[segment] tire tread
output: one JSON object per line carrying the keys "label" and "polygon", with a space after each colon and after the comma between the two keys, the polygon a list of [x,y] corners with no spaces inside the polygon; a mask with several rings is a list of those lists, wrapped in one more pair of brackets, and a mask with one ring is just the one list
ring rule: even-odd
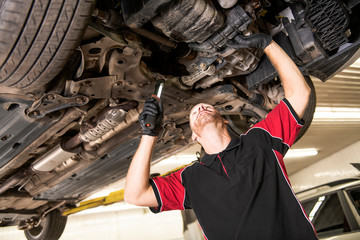
{"label": "tire tread", "polygon": [[[7,21],[7,14],[0,16],[0,34],[7,36],[0,39],[0,48],[9,50],[0,51],[0,69],[0,85],[8,87],[14,87],[20,89],[27,88],[42,87],[50,81],[61,71],[80,39],[89,20],[94,3],[94,1],[77,0],[77,1],[70,0],[34,1],[21,11],[18,11],[20,3],[5,0],[1,12],[7,13],[11,11],[24,18],[15,18],[16,21]],[[19,29],[15,33],[11,31],[12,27]],[[2,30],[6,24],[10,26]]]}

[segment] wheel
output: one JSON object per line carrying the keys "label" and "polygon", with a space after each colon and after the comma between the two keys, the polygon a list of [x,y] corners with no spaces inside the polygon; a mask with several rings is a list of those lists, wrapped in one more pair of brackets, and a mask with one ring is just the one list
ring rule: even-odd
{"label": "wheel", "polygon": [[60,72],[78,44],[89,21],[95,0],[30,0],[24,1],[0,0],[0,86],[11,87],[19,89],[40,88],[50,81]]}
{"label": "wheel", "polygon": [[24,230],[25,237],[29,240],[55,240],[59,239],[63,232],[67,221],[67,217],[61,215],[61,213],[57,210],[55,210],[46,215],[45,219],[41,222],[39,226],[28,230]]}
{"label": "wheel", "polygon": [[[256,123],[256,122],[261,121],[260,117],[254,113],[249,111],[250,112],[245,112],[241,115],[228,115],[224,118],[229,122],[228,129],[231,136],[238,136],[245,133],[248,129]],[[301,129],[299,133],[295,142],[299,140],[306,132],[310,126],[313,119],[314,114],[316,106],[316,94],[314,86],[312,81],[309,76],[304,76],[307,83],[311,90],[310,99],[309,97],[309,102],[302,118],[305,122],[304,126]]]}

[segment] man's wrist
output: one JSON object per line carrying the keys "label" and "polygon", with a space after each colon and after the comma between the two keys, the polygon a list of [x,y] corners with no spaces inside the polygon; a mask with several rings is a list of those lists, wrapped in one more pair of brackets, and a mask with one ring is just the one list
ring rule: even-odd
{"label": "man's wrist", "polygon": [[272,50],[275,46],[276,45],[277,45],[275,41],[273,40],[272,40],[269,45],[264,48],[264,52],[265,54],[269,54],[271,52],[271,48]]}
{"label": "man's wrist", "polygon": [[142,140],[149,142],[153,142],[157,140],[158,136],[143,135],[142,136]]}

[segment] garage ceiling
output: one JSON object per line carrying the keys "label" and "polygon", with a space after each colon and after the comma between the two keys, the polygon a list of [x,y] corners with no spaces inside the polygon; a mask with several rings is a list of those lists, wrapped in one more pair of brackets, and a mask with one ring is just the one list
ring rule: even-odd
{"label": "garage ceiling", "polygon": [[360,58],[354,64],[347,68],[324,83],[317,79],[313,79],[314,84],[317,96],[317,108],[314,119],[309,129],[303,137],[297,143],[293,145],[292,149],[315,148],[320,152],[315,156],[299,158],[288,158],[285,162],[289,175],[334,153],[342,149],[347,146],[360,140],[360,118],[341,119],[327,118],[319,118],[319,109],[324,110],[324,108],[333,108],[330,110],[357,111],[360,115]]}

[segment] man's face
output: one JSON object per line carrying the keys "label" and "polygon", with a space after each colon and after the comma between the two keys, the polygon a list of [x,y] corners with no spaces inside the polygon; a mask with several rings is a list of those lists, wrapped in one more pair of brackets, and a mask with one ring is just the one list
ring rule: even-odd
{"label": "man's face", "polygon": [[203,103],[199,103],[201,104],[197,104],[195,107],[194,106],[190,112],[189,119],[190,126],[193,132],[199,136],[201,136],[201,133],[205,125],[211,123],[223,123],[223,120],[221,114],[212,106],[208,104]]}

